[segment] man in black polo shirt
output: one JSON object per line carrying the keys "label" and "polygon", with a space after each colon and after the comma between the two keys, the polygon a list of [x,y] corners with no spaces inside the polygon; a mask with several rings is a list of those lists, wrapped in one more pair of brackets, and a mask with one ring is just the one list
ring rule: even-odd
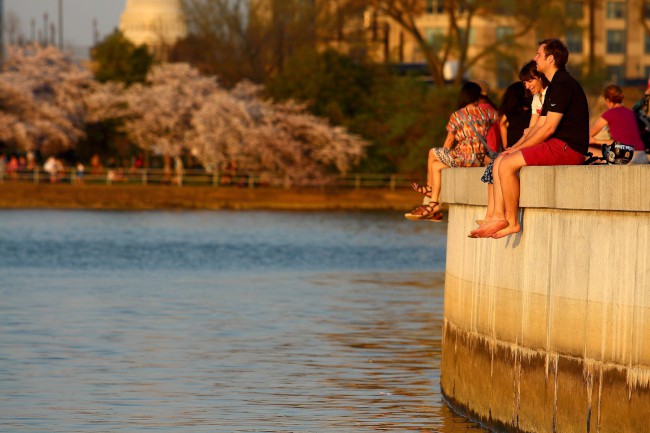
{"label": "man in black polo shirt", "polygon": [[489,222],[481,228],[481,237],[501,238],[520,231],[521,227],[517,217],[519,206],[520,185],[518,176],[521,168],[526,166],[578,165],[583,163],[587,152],[589,139],[589,115],[587,98],[579,83],[566,71],[565,67],[568,60],[568,49],[559,39],[547,39],[540,42],[535,59],[538,71],[544,74],[551,83],[547,90],[539,120],[515,145],[505,150],[495,162],[494,186],[495,190],[495,220]]}

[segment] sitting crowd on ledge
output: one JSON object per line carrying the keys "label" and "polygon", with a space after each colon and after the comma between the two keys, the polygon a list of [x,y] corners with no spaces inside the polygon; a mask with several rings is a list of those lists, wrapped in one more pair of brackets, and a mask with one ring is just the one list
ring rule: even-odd
{"label": "sitting crowd on ledge", "polygon": [[468,235],[471,238],[488,238],[497,239],[521,232],[521,225],[518,218],[520,189],[519,171],[526,166],[543,166],[601,164],[648,164],[644,141],[650,134],[650,121],[648,117],[648,102],[650,98],[650,80],[643,99],[631,110],[623,106],[623,91],[618,85],[608,85],[603,94],[607,109],[590,128],[587,97],[580,84],[566,69],[569,53],[564,43],[557,39],[541,40],[534,59],[523,66],[519,75],[520,81],[511,84],[506,90],[498,108],[489,100],[486,83],[467,82],[461,89],[458,104],[447,125],[448,134],[443,146],[430,149],[428,159],[426,184],[413,183],[412,187],[424,196],[422,205],[405,214],[406,219],[439,222],[443,220],[440,199],[442,170],[451,167],[475,167],[487,165],[481,180],[487,184],[488,204],[486,215]]}

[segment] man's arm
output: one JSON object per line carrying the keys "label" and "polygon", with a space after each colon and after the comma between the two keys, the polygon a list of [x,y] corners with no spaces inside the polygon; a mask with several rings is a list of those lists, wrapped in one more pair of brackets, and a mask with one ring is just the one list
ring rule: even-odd
{"label": "man's arm", "polygon": [[548,112],[546,116],[542,116],[537,123],[519,143],[507,150],[507,153],[511,153],[543,142],[549,139],[553,134],[557,128],[563,116],[563,113],[552,112]]}
{"label": "man's arm", "polygon": [[537,116],[538,118],[535,124],[524,130],[524,132],[520,139],[512,146],[510,147],[506,153],[507,154],[514,152],[521,148],[522,144],[526,141],[529,136],[532,136],[533,133],[543,125],[546,120],[546,116]]}

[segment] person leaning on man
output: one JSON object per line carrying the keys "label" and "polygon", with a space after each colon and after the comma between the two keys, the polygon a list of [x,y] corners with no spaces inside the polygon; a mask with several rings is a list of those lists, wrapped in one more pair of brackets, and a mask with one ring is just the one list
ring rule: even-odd
{"label": "person leaning on man", "polygon": [[534,59],[537,65],[537,70],[546,76],[550,83],[538,122],[513,146],[504,151],[500,156],[498,173],[494,173],[494,186],[498,192],[495,196],[495,207],[502,217],[481,227],[481,237],[501,238],[519,232],[521,228],[518,217],[520,190],[519,171],[525,166],[579,165],[583,163],[588,150],[589,136],[589,112],[587,98],[581,86],[566,70],[569,54],[565,45],[559,39],[546,39],[538,43],[539,47]]}

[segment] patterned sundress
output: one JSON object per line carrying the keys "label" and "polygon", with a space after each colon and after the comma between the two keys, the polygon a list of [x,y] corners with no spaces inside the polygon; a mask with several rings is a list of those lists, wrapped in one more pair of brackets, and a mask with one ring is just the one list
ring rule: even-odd
{"label": "patterned sundress", "polygon": [[[456,144],[452,149],[440,148],[432,148],[438,160],[451,167],[476,167],[484,165],[485,149],[482,140],[475,134],[474,129],[485,138],[489,129],[493,122],[497,120],[498,115],[497,111],[493,109],[489,109],[471,105],[458,110],[452,114],[447,125],[447,131],[453,134]],[[468,121],[475,125],[473,130]]]}

